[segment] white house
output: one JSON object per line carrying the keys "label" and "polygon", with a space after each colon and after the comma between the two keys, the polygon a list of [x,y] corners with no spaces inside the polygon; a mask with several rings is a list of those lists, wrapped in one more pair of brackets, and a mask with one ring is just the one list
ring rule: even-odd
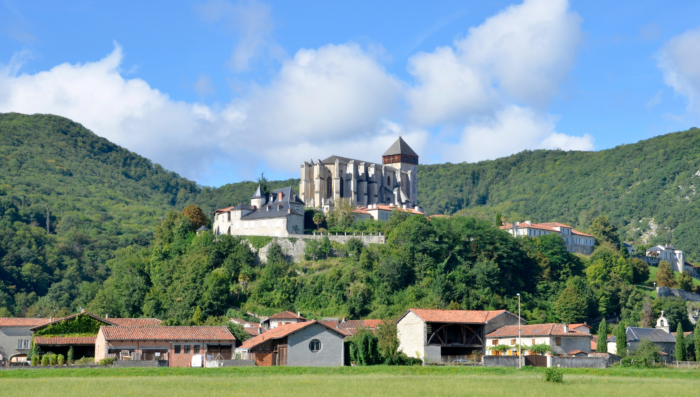
{"label": "white house", "polygon": [[[589,333],[571,329],[567,324],[551,324],[518,325],[503,326],[486,335],[487,349],[487,355],[517,355],[518,346],[520,342],[523,355],[534,354],[527,348],[535,345],[545,345],[549,346],[553,354],[567,354],[590,353],[592,337]],[[500,350],[501,345],[510,347],[504,351]],[[496,345],[500,348],[495,350]]]}
{"label": "white house", "polygon": [[411,215],[425,215],[422,208],[418,206],[409,209],[406,205],[400,206],[376,204],[371,204],[365,207],[359,207],[352,212],[356,220],[360,220],[371,219],[383,221],[388,221],[393,211],[397,210],[405,212]]}
{"label": "white house", "polygon": [[505,224],[499,228],[506,231],[513,236],[522,236],[537,237],[554,233],[561,235],[567,246],[567,251],[589,255],[592,253],[596,242],[595,238],[591,235],[580,232],[568,225],[556,222],[540,223],[534,223],[529,220],[524,222],[517,222],[513,224]]}
{"label": "white house", "polygon": [[215,235],[227,234],[232,235],[255,236],[266,236],[285,237],[296,234],[303,234],[305,205],[291,187],[276,190],[268,195],[262,193],[259,185],[251,200],[251,205],[244,204],[216,210],[214,214],[213,230]]}
{"label": "white house", "polygon": [[[655,258],[669,262],[673,270],[678,272],[682,272],[685,270],[685,266],[684,255],[683,251],[667,244],[663,245],[660,245],[653,247],[646,251],[646,256]],[[690,267],[692,268],[692,264]]]}

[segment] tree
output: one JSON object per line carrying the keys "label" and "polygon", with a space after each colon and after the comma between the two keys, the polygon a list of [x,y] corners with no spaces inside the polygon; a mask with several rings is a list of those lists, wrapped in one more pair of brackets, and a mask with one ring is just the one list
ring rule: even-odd
{"label": "tree", "polygon": [[226,325],[229,330],[234,336],[238,342],[243,342],[251,337],[245,330],[245,328],[240,324],[231,322],[227,320]]}
{"label": "tree", "polygon": [[633,282],[635,284],[641,284],[645,282],[649,279],[650,272],[649,267],[645,262],[637,258],[632,258]]}
{"label": "tree", "polygon": [[694,339],[695,355],[696,361],[700,362],[700,325],[696,324],[694,331]]}
{"label": "tree", "polygon": [[325,221],[325,216],[320,212],[315,212],[313,216],[313,221],[315,225],[316,223],[317,229],[318,230],[319,229],[321,224]]}
{"label": "tree", "polygon": [[271,191],[268,185],[268,181],[264,175],[264,172],[261,172],[261,174],[258,180],[258,183],[261,188],[261,193],[264,195],[269,195]]}
{"label": "tree", "polygon": [[328,214],[327,218],[329,230],[332,227],[336,227],[346,229],[354,223],[355,219],[353,212],[356,207],[349,198],[335,200],[333,208]]}
{"label": "tree", "polygon": [[74,360],[74,349],[71,345],[67,353],[67,362],[69,365],[73,364]]}
{"label": "tree", "polygon": [[677,284],[678,284],[678,288],[682,289],[688,292],[692,292],[693,287],[691,275],[686,271],[683,271],[683,272],[679,274]]}
{"label": "tree", "polygon": [[397,327],[394,321],[384,321],[379,324],[375,332],[378,339],[378,348],[381,355],[386,358],[395,356],[398,354],[399,342],[397,335]]}
{"label": "tree", "polygon": [[358,366],[363,366],[379,364],[381,361],[381,357],[378,350],[378,338],[370,331],[365,328],[360,328],[349,340],[350,345],[349,348],[351,361],[355,362]]}
{"label": "tree", "polygon": [[596,352],[603,353],[607,353],[607,323],[604,317],[599,326],[598,333],[598,339],[597,343]]}
{"label": "tree", "polygon": [[686,361],[685,351],[685,347],[683,329],[682,325],[679,321],[676,334],[676,342],[675,349],[676,361]]}
{"label": "tree", "polygon": [[503,226],[503,216],[501,212],[497,212],[495,216],[495,221],[494,225],[497,227]]}
{"label": "tree", "polygon": [[658,287],[667,287],[672,288],[676,286],[675,278],[669,262],[661,260],[658,266],[655,278],[657,288]]}
{"label": "tree", "polygon": [[614,330],[614,334],[616,339],[616,351],[618,356],[624,357],[627,353],[626,325],[624,321],[621,321]]}
{"label": "tree", "polygon": [[200,325],[204,323],[204,319],[203,315],[202,310],[199,306],[197,306],[194,313],[192,317],[192,322],[196,325]]}
{"label": "tree", "polygon": [[586,298],[575,286],[569,286],[564,289],[555,302],[554,305],[555,314],[559,320],[564,323],[576,323],[585,320],[588,314],[588,303]]}
{"label": "tree", "polygon": [[201,208],[195,205],[189,205],[183,209],[182,213],[185,217],[189,219],[192,224],[192,229],[196,230],[203,226],[206,226],[208,223],[208,219],[204,213]]}
{"label": "tree", "polygon": [[617,227],[611,224],[608,216],[601,215],[592,221],[590,228],[591,233],[596,239],[596,243],[599,244],[605,242],[609,243],[615,246],[621,243],[617,231]]}
{"label": "tree", "polygon": [[653,323],[653,311],[650,295],[646,295],[643,302],[642,307],[642,319],[641,317],[640,327],[645,328],[650,328]]}
{"label": "tree", "polygon": [[208,316],[216,316],[223,315],[227,309],[226,302],[230,291],[229,274],[225,268],[220,268],[212,271],[207,278],[204,286],[205,288],[202,298],[204,305],[204,310]]}

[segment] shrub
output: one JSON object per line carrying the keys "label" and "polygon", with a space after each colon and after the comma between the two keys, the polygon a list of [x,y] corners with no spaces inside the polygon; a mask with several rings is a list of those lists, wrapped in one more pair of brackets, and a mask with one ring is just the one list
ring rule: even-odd
{"label": "shrub", "polygon": [[65,361],[65,357],[63,355],[59,354],[57,357],[57,365],[62,366],[63,366]]}
{"label": "shrub", "polygon": [[36,366],[40,365],[40,359],[38,355],[33,355],[31,359],[31,364],[32,366]]}
{"label": "shrub", "polygon": [[351,256],[358,258],[359,258],[364,248],[364,245],[360,239],[354,238],[352,238],[347,241],[347,248]]}
{"label": "shrub", "polygon": [[422,360],[418,358],[413,357],[409,357],[402,352],[393,356],[386,357],[384,364],[391,366],[407,366],[422,365]]}
{"label": "shrub", "polygon": [[49,363],[52,367],[53,366],[57,365],[57,355],[53,354],[54,353],[49,353],[48,355],[49,359]]}
{"label": "shrub", "polygon": [[545,371],[544,380],[548,382],[559,383],[563,382],[563,373],[558,369],[553,367],[551,368],[547,368]]}
{"label": "shrub", "polygon": [[43,355],[41,359],[41,365],[44,366],[48,366],[49,364],[49,358],[48,354],[44,355]]}
{"label": "shrub", "polygon": [[83,357],[75,361],[75,364],[78,365],[90,365],[94,364],[94,358],[90,357]]}
{"label": "shrub", "polygon": [[248,236],[247,238],[250,243],[256,250],[260,250],[261,249],[267,245],[272,241],[272,237],[266,236]]}
{"label": "shrub", "polygon": [[104,358],[99,361],[99,365],[103,365],[104,366],[109,365],[113,365],[113,364],[115,360],[114,358]]}
{"label": "shrub", "polygon": [[67,361],[69,365],[72,365],[74,362],[74,350],[73,346],[71,346],[68,351],[67,354]]}

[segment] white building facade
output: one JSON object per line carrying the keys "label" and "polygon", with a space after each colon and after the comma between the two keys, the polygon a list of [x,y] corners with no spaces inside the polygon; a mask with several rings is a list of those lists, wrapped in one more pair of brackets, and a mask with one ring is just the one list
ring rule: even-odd
{"label": "white building facade", "polygon": [[537,237],[554,233],[559,234],[564,240],[568,251],[588,255],[592,253],[595,247],[596,239],[591,235],[580,232],[565,224],[556,222],[542,223],[534,223],[529,220],[524,222],[517,222],[513,224],[505,224],[499,228],[506,231],[513,236],[522,236]]}
{"label": "white building facade", "polygon": [[[653,247],[646,251],[646,256],[666,261],[671,265],[672,270],[679,272],[684,272],[685,268],[684,252],[681,250],[667,244]],[[695,269],[687,269],[693,271]]]}

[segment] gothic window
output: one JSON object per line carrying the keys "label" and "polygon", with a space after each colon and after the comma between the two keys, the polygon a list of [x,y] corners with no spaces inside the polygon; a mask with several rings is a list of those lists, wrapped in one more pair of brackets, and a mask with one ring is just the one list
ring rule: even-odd
{"label": "gothic window", "polygon": [[391,178],[389,175],[387,178],[387,186],[391,186]]}
{"label": "gothic window", "polygon": [[344,197],[344,181],[341,180],[340,185],[340,197]]}
{"label": "gothic window", "polygon": [[332,179],[331,175],[329,175],[326,182],[327,186],[327,198],[331,198],[333,196],[332,193]]}

